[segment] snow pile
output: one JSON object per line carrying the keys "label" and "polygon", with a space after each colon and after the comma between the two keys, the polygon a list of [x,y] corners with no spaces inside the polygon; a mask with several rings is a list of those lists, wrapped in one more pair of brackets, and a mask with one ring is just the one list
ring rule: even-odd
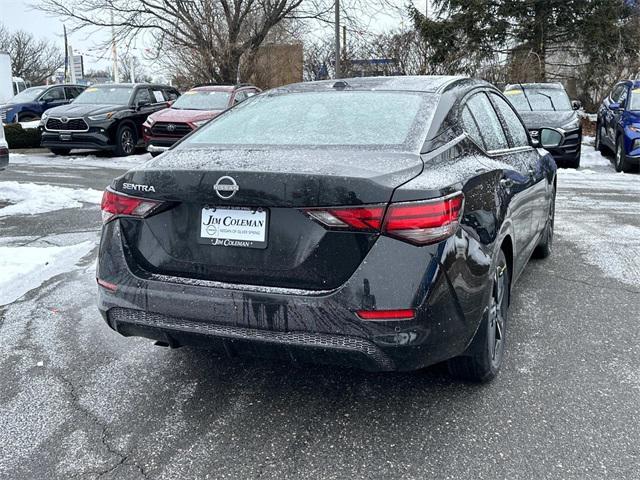
{"label": "snow pile", "polygon": [[602,155],[599,151],[597,151],[591,146],[585,145],[583,142],[581,153],[581,167],[606,166],[611,166],[612,164],[610,160]]}
{"label": "snow pile", "polygon": [[0,247],[0,306],[10,304],[31,290],[38,287],[50,278],[73,269],[76,264],[95,247],[95,242],[86,241],[79,244],[67,246],[39,247]]}
{"label": "snow pile", "polygon": [[51,185],[43,185],[31,183],[20,183],[13,181],[0,182],[0,201],[10,202],[10,205],[0,209],[0,217],[16,215],[30,215],[44,213],[67,208],[81,208],[83,203],[100,204],[102,196],[102,192],[92,189],[76,189]]}
{"label": "snow pile", "polygon": [[35,121],[21,122],[20,121],[20,125],[21,125],[23,129],[33,129],[38,128],[40,124],[40,120],[33,120]]}
{"label": "snow pile", "polygon": [[111,168],[121,170],[125,170],[142,165],[153,157],[148,153],[144,153],[122,157],[105,156],[97,155],[93,152],[73,151],[71,155],[65,156],[55,155],[51,153],[25,154],[10,152],[10,164],[15,165],[25,164],[30,165],[40,165],[58,167],[62,166],[77,169],[83,167],[95,169],[102,168]]}

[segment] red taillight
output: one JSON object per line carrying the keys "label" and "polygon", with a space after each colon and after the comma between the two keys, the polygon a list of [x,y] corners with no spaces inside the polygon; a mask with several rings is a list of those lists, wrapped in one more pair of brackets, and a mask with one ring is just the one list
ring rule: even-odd
{"label": "red taillight", "polygon": [[115,292],[117,291],[117,285],[110,282],[104,281],[106,280],[97,279],[97,281],[98,285],[110,291]]}
{"label": "red taillight", "polygon": [[144,217],[148,215],[162,203],[160,202],[141,198],[133,197],[118,193],[108,189],[104,192],[101,204],[102,216],[103,222],[106,223],[119,216]]}
{"label": "red taillight", "polygon": [[413,202],[390,204],[384,221],[383,232],[388,235],[399,238],[418,245],[424,245],[438,242],[454,234],[458,227],[463,205],[463,197],[461,193],[448,197],[421,202]]}
{"label": "red taillight", "polygon": [[386,210],[384,206],[371,206],[317,209],[308,209],[305,213],[328,228],[345,229],[360,231],[374,231],[418,245],[424,245],[436,243],[454,234],[458,227],[463,205],[464,196],[461,192],[453,195],[432,200],[412,202],[391,203]]}
{"label": "red taillight", "polygon": [[307,210],[307,214],[321,223],[329,227],[338,228],[350,228],[358,230],[375,231],[380,230],[385,210],[383,206],[369,206],[365,207],[355,207],[332,209]]}
{"label": "red taillight", "polygon": [[364,320],[376,320],[380,321],[387,320],[409,320],[415,317],[415,309],[399,309],[397,310],[361,310],[355,311],[358,317]]}

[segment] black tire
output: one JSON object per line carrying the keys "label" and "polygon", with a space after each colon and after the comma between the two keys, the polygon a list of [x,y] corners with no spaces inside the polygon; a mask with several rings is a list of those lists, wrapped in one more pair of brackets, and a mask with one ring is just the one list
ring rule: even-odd
{"label": "black tire", "polygon": [[616,172],[627,172],[631,169],[626,159],[626,152],[624,151],[623,140],[621,137],[618,137],[616,144],[616,150],[614,160],[614,164]]}
{"label": "black tire", "polygon": [[602,128],[601,124],[597,121],[596,128],[594,146],[595,150],[599,151],[601,154],[605,155],[610,152],[609,151],[607,147],[602,143],[602,131],[601,133]]}
{"label": "black tire", "polygon": [[128,124],[123,124],[118,128],[115,139],[115,150],[114,152],[116,156],[127,156],[132,155],[135,151],[137,143],[137,136],[135,130]]}
{"label": "black tire", "polygon": [[18,115],[18,122],[28,122],[32,121],[39,120],[39,117],[33,115],[27,114],[23,116]]}
{"label": "black tire", "polygon": [[556,192],[554,187],[552,195],[552,200],[549,209],[545,229],[539,244],[534,251],[533,256],[536,258],[543,259],[549,257],[552,252],[555,216],[555,204]]}
{"label": "black tire", "polygon": [[58,155],[65,156],[70,154],[71,149],[67,148],[50,148],[50,150],[54,155]]}
{"label": "black tire", "polygon": [[493,276],[491,293],[488,310],[470,346],[463,355],[450,359],[447,363],[450,374],[454,377],[463,380],[477,382],[485,382],[495,378],[500,368],[504,355],[509,299],[510,273],[504,252],[500,249]]}
{"label": "black tire", "polygon": [[566,160],[564,164],[565,168],[569,168],[578,169],[580,166],[580,150],[578,150],[576,157],[570,160]]}

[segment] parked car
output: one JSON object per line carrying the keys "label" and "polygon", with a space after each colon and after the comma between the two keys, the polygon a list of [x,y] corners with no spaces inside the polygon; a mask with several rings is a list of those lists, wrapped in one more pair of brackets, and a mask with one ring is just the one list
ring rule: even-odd
{"label": "parked car", "polygon": [[595,144],[596,149],[604,153],[611,151],[614,155],[614,165],[618,172],[629,172],[633,170],[637,170],[640,165],[640,80],[627,80],[617,83],[601,104],[597,114]]}
{"label": "parked car", "polygon": [[[283,87],[226,111],[161,156],[113,180],[102,199],[103,225],[97,271],[100,309],[109,326],[123,335],[148,337],[166,346],[206,345],[231,355],[247,353],[352,365],[372,370],[412,370],[446,360],[453,375],[483,382],[495,376],[503,359],[510,294],[531,255],[548,256],[552,247],[557,168],[550,154],[539,149],[502,93],[486,82],[458,77],[379,77],[305,83]],[[544,148],[555,148],[563,141],[560,131],[541,128],[540,139]]]}
{"label": "parked car", "polygon": [[0,121],[0,170],[4,170],[8,166],[9,160],[9,151],[7,142],[5,138],[4,127]]}
{"label": "parked car", "polygon": [[504,93],[517,110],[533,138],[538,138],[540,129],[544,127],[551,127],[561,130],[564,136],[564,141],[559,147],[549,150],[559,166],[578,168],[580,164],[582,129],[580,118],[577,111],[581,108],[580,101],[571,101],[561,83],[525,83],[508,85],[505,89]]}
{"label": "parked car", "polygon": [[68,154],[72,148],[94,149],[114,152],[117,156],[125,156],[134,153],[135,149],[143,144],[142,125],[149,115],[167,107],[173,101],[179,97],[179,92],[174,88],[166,85],[144,84],[101,84],[88,87],[72,104],[54,108],[44,113],[41,124],[43,129],[41,145],[56,154]]}
{"label": "parked car", "polygon": [[223,111],[261,92],[260,88],[250,85],[227,86],[221,85],[212,85],[193,88],[180,97],[171,107],[150,115],[144,125],[144,137],[147,150],[155,156],[166,150],[176,142],[192,131],[218,115]]}
{"label": "parked car", "polygon": [[41,86],[28,88],[15,96],[7,103],[0,106],[0,117],[3,123],[8,123],[27,122],[39,120],[44,112],[55,107],[68,104],[76,98],[86,87],[82,85],[53,85],[51,86]]}

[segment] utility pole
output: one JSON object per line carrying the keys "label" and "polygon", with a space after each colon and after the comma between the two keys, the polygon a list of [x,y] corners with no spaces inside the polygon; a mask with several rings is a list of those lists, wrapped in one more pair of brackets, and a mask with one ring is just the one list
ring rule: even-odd
{"label": "utility pole", "polygon": [[135,83],[136,82],[135,77],[135,57],[133,54],[130,59],[130,77],[131,83]]}
{"label": "utility pole", "polygon": [[118,62],[116,44],[116,39],[114,21],[114,13],[111,9],[111,22],[112,44],[112,59],[113,79],[115,83],[119,83],[120,81],[118,66]]}
{"label": "utility pole", "polygon": [[335,0],[335,78],[337,79],[341,78],[342,74],[341,69],[341,42],[340,35],[341,37],[340,26],[340,0]]}
{"label": "utility pole", "polygon": [[344,60],[344,64],[346,65],[347,53],[347,29],[346,25],[342,25],[342,60]]}

